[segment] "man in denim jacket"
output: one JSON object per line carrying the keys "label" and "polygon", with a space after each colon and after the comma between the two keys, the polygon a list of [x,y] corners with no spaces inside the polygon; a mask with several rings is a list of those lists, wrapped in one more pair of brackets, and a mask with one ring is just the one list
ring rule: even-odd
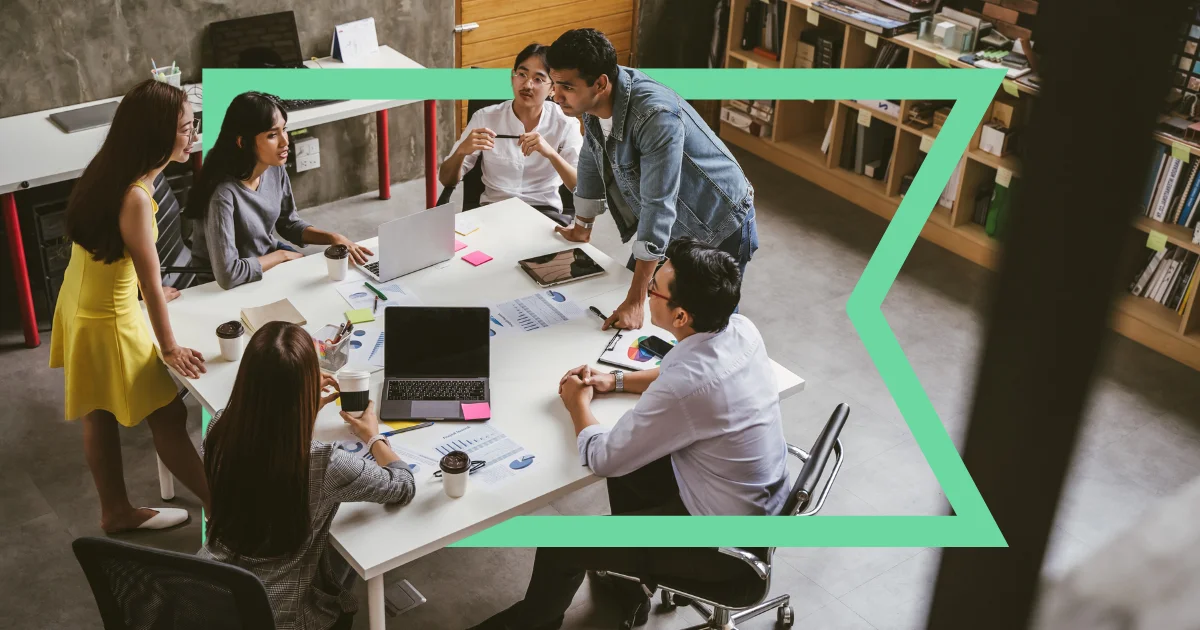
{"label": "man in denim jacket", "polygon": [[576,242],[588,242],[595,217],[611,209],[624,243],[635,239],[629,267],[635,275],[627,297],[603,326],[637,329],[644,324],[644,303],[651,278],[671,239],[688,236],[732,254],[742,272],[758,246],[752,187],[729,150],[686,101],[672,90],[635,69],[617,66],[615,49],[603,34],[593,29],[578,29],[565,32],[550,47],[547,58],[556,88],[554,98],[567,116],[582,116],[586,131],[578,162],[578,178],[575,193],[576,220],[569,228],[555,228],[565,239]]}

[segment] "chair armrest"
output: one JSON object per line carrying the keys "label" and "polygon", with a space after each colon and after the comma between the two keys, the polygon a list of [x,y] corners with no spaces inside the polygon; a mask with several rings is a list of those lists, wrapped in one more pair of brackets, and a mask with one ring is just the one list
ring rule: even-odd
{"label": "chair armrest", "polygon": [[843,462],[843,449],[839,438],[834,444],[833,451],[835,457],[834,466],[828,479],[822,488],[819,495],[814,503],[812,508],[797,515],[804,516],[810,516],[819,512],[839,472]]}
{"label": "chair armrest", "polygon": [[755,555],[745,550],[734,547],[721,547],[717,549],[718,552],[741,560],[753,569],[759,578],[765,580],[769,578],[770,574],[770,566]]}

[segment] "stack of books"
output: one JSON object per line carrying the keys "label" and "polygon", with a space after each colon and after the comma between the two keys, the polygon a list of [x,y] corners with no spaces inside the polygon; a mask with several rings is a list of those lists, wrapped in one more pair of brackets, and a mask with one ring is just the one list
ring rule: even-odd
{"label": "stack of books", "polygon": [[1168,243],[1164,249],[1153,254],[1146,265],[1137,275],[1130,287],[1130,291],[1133,295],[1152,300],[1182,315],[1190,296],[1191,278],[1195,271],[1198,258],[1197,254]]}
{"label": "stack of books", "polygon": [[1191,228],[1197,224],[1196,206],[1200,196],[1200,178],[1196,175],[1200,166],[1200,159],[1191,159],[1189,164],[1172,156],[1165,145],[1159,144],[1149,170],[1141,201],[1141,207],[1145,216],[1157,221]]}

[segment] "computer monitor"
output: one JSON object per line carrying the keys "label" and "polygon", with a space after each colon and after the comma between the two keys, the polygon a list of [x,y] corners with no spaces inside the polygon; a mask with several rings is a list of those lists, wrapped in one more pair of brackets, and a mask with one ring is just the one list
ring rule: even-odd
{"label": "computer monitor", "polygon": [[385,375],[389,378],[481,378],[489,376],[490,313],[487,307],[440,307],[407,306],[385,308]]}
{"label": "computer monitor", "polygon": [[225,68],[304,68],[295,15],[291,10],[276,13],[216,22],[209,25],[210,60],[204,67]]}

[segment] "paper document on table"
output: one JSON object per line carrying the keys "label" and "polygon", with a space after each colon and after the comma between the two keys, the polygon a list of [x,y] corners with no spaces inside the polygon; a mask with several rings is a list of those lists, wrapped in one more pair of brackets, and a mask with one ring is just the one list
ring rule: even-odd
{"label": "paper document on table", "polygon": [[481,224],[478,215],[461,212],[455,215],[455,232],[460,235],[465,236],[470,234],[479,229]]}
{"label": "paper document on table", "polygon": [[382,318],[372,322],[356,325],[351,335],[348,365],[365,368],[372,372],[384,368],[384,327]]}
{"label": "paper document on table", "polygon": [[586,316],[586,311],[561,293],[553,290],[546,290],[533,295],[506,302],[489,307],[491,315],[491,336],[519,332],[529,332]]}
{"label": "paper document on table", "polygon": [[640,329],[634,330],[617,330],[598,359],[599,363],[624,369],[636,371],[655,368],[661,363],[661,359],[641,347],[641,341],[653,335],[672,344],[676,344],[675,338],[664,330],[652,325],[648,325]]}
{"label": "paper document on table", "polygon": [[487,462],[482,468],[471,474],[472,478],[490,485],[514,476],[533,462],[534,456],[502,432],[486,423],[467,426],[446,426],[442,435],[433,443],[423,447],[414,445],[412,440],[402,438],[403,434],[390,438],[392,446],[398,455],[407,462],[429,469],[431,473],[440,469],[440,461],[444,455],[457,450],[467,452],[473,462],[482,461]]}
{"label": "paper document on table", "polygon": [[338,292],[346,301],[352,309],[371,309],[377,320],[382,320],[383,309],[389,306],[405,306],[422,305],[421,301],[414,295],[406,291],[398,282],[378,283],[370,283],[388,297],[387,301],[379,300],[377,308],[375,301],[377,297],[361,280],[342,282],[336,288]]}

